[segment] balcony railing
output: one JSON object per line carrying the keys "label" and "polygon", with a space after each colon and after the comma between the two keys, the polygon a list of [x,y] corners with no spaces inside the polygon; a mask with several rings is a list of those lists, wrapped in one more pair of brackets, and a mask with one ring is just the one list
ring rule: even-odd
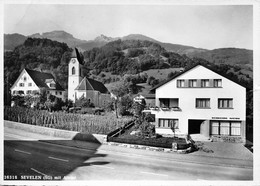
{"label": "balcony railing", "polygon": [[181,111],[181,108],[177,107],[162,107],[154,106],[156,107],[151,107],[148,109],[155,111]]}

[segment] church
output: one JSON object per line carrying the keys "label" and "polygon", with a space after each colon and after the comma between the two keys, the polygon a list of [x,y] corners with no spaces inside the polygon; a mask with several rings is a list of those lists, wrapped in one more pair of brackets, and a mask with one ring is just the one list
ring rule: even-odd
{"label": "church", "polygon": [[72,53],[68,69],[68,99],[73,101],[74,102],[82,97],[86,98],[97,107],[104,107],[111,99],[110,93],[103,83],[87,77],[83,77],[83,71],[82,69],[84,60],[81,57],[77,48],[75,48]]}

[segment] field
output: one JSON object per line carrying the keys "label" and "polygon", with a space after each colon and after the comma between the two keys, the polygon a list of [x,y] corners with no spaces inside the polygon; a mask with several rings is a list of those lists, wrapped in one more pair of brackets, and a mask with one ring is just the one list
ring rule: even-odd
{"label": "field", "polygon": [[133,119],[129,117],[116,118],[114,113],[106,113],[104,116],[90,115],[75,114],[60,112],[55,112],[51,113],[47,111],[20,107],[4,107],[4,119],[6,120],[18,122],[35,125],[53,128],[74,131],[82,132],[84,133],[107,134],[112,131],[124,125]]}

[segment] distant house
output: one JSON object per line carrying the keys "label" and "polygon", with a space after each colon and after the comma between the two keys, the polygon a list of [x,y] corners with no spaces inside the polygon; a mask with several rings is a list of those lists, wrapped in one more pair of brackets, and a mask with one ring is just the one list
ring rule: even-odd
{"label": "distant house", "polygon": [[50,94],[62,99],[64,102],[65,100],[65,91],[61,86],[55,79],[52,74],[28,69],[24,69],[21,73],[16,81],[11,88],[11,94],[14,95],[20,95],[22,96],[29,95],[33,96],[38,95],[42,92],[40,91],[46,90],[47,94]]}
{"label": "distant house", "polygon": [[111,96],[108,90],[104,85],[104,84],[91,78],[83,77],[82,67],[83,65],[83,60],[80,56],[78,50],[75,48],[71,56],[71,59],[69,63],[68,90],[68,99],[73,101],[74,102],[82,97],[86,98],[97,107],[101,107],[105,106],[107,102],[111,101]]}
{"label": "distant house", "polygon": [[144,101],[145,99],[146,106],[149,107],[155,106],[155,94],[138,94],[134,96],[133,101],[136,102],[141,103],[143,99]]}
{"label": "distant house", "polygon": [[176,134],[195,134],[201,135],[207,138],[211,137],[215,137],[219,138],[226,137],[245,141],[246,127],[246,88],[216,72],[208,67],[200,64],[197,64],[192,67],[178,74],[169,80],[153,88],[155,92],[156,107],[151,108],[151,113],[155,114],[156,122],[155,120],[156,133],[163,134],[173,134],[173,127]]}

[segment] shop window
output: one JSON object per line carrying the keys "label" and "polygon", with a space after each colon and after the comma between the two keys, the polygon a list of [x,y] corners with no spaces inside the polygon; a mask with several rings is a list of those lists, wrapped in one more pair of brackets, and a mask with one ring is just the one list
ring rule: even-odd
{"label": "shop window", "polygon": [[220,125],[220,135],[229,135],[230,131],[230,123],[228,122],[221,122]]}
{"label": "shop window", "polygon": [[240,136],[241,134],[241,122],[239,121],[212,121],[211,124],[211,135],[218,135],[235,136]]}
{"label": "shop window", "polygon": [[214,135],[219,135],[219,122],[212,122],[211,125],[211,134]]}
{"label": "shop window", "polygon": [[231,135],[234,136],[240,136],[241,134],[241,123],[239,122],[231,122]]}

